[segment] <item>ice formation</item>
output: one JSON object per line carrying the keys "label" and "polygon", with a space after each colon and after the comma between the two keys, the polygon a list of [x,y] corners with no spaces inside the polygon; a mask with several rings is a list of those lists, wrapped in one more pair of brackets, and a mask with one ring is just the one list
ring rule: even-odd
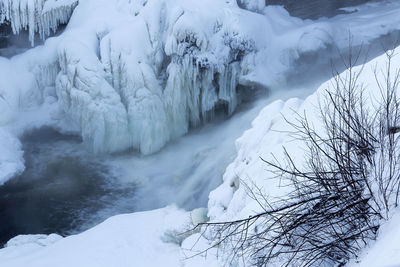
{"label": "ice formation", "polygon": [[236,90],[241,72],[241,62],[244,57],[255,50],[254,42],[243,34],[222,23],[215,15],[205,18],[197,15],[188,7],[184,5],[171,6],[171,1],[145,1],[141,4],[137,2],[121,3],[119,7],[129,11],[130,24],[110,31],[106,25],[97,29],[97,38],[95,50],[74,40],[64,43],[59,50],[59,59],[61,70],[57,79],[57,95],[66,113],[80,127],[83,139],[97,152],[114,152],[132,148],[139,150],[142,154],[148,154],[158,151],[170,140],[187,133],[190,127],[195,127],[212,117],[215,108],[220,106],[225,108],[227,114],[232,114],[239,101]]}
{"label": "ice formation", "polygon": [[35,33],[38,33],[41,38],[43,39],[51,34],[51,32],[55,32],[60,24],[64,24],[67,23],[74,9],[78,3],[78,0],[0,0],[0,24],[8,22],[10,23],[14,34],[18,34],[23,29],[29,29],[29,38],[33,47],[34,43]]}

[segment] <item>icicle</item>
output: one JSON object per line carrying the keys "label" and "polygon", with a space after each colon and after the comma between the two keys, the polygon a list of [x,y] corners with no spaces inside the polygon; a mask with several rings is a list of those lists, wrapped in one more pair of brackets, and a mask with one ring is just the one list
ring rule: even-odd
{"label": "icicle", "polygon": [[228,104],[228,114],[231,115],[234,111],[238,103],[237,97],[236,88],[238,84],[238,76],[240,71],[240,67],[237,61],[234,63],[230,64],[222,70],[219,76],[219,99],[226,101]]}
{"label": "icicle", "polygon": [[168,69],[168,74],[169,78],[164,93],[165,105],[169,115],[173,138],[181,135],[187,133],[189,125],[196,127],[207,121],[210,114],[221,100],[227,104],[227,112],[230,116],[234,111],[238,103],[236,88],[238,84],[238,79],[240,72],[240,66],[239,62],[235,62],[214,67],[211,63],[206,66],[202,66],[195,56],[187,53],[183,58],[176,56],[173,63],[171,63]]}
{"label": "icicle", "polygon": [[33,47],[34,45],[35,32],[39,34],[40,38],[44,39],[51,34],[52,31],[55,32],[60,24],[64,24],[67,23],[74,9],[78,3],[78,0],[65,0],[61,1],[51,0],[0,0],[0,24],[5,23],[6,21],[10,22],[14,34],[18,34],[22,29],[29,29],[29,38]]}

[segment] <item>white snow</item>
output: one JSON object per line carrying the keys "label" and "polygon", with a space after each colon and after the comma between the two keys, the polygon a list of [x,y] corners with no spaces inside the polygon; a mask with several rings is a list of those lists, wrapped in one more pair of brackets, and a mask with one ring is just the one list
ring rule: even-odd
{"label": "white snow", "polygon": [[166,208],[147,212],[114,216],[101,224],[81,234],[61,239],[53,235],[47,236],[24,236],[11,240],[4,249],[0,250],[0,266],[15,267],[27,266],[36,267],[52,266],[67,267],[74,266],[78,267],[97,266],[95,267],[152,266],[180,266],[179,245],[175,241],[180,239],[179,234],[193,227],[190,213],[180,210],[175,207],[171,206]]}
{"label": "white snow", "polygon": [[359,258],[352,261],[346,266],[353,267],[365,267],[374,266],[381,267],[379,266],[391,267],[400,266],[400,246],[399,242],[400,238],[400,212],[397,210],[395,214],[390,219],[388,222],[381,226],[378,238],[376,242],[371,242],[371,244],[363,250]]}

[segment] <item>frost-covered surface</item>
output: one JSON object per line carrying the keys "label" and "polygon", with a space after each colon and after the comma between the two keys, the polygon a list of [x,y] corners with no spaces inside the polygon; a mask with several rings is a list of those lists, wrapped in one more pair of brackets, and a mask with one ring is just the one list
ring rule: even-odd
{"label": "frost-covered surface", "polygon": [[56,32],[59,25],[67,23],[74,9],[78,2],[78,0],[0,0],[0,24],[6,23],[10,23],[14,34],[18,34],[22,29],[29,29],[29,37],[32,45],[34,45],[35,32],[43,39],[50,35],[52,32]]}

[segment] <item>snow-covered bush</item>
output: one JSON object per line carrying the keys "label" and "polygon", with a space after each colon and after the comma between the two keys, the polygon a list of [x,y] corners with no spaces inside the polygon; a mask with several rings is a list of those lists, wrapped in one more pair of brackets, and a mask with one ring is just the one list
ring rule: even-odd
{"label": "snow-covered bush", "polygon": [[400,183],[400,102],[398,95],[400,76],[400,70],[392,66],[392,60],[396,52],[392,50],[386,53],[387,64],[385,69],[374,70],[378,92],[376,99],[364,95],[365,87],[359,79],[363,71],[363,67],[355,68],[360,53],[351,54],[346,62],[347,71],[343,74],[337,73],[332,83],[319,98],[320,127],[314,127],[314,120],[309,120],[306,114],[296,114],[294,121],[287,121],[291,129],[290,133],[294,139],[302,142],[305,160],[298,164],[297,156],[284,148],[283,157],[263,161],[288,190],[288,194],[278,199],[270,199],[258,186],[244,184],[250,197],[259,204],[263,211],[247,218],[232,221],[203,223],[203,232],[206,237],[210,234],[218,239],[213,245],[223,248],[227,254],[233,257],[243,256],[256,266],[268,266],[275,264],[288,266],[341,265],[357,255],[360,249],[366,245],[368,241],[375,239],[382,219],[389,219],[390,210],[399,205]]}

